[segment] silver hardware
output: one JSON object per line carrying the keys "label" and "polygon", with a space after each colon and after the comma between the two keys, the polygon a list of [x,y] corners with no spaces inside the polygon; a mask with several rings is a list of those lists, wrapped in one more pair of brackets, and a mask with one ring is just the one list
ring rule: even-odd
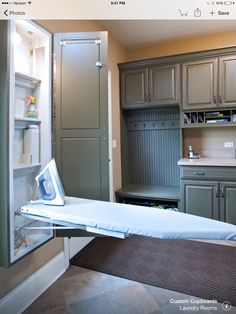
{"label": "silver hardware", "polygon": [[204,176],[206,174],[203,172],[194,172],[194,175]]}
{"label": "silver hardware", "polygon": [[97,69],[101,69],[103,67],[103,63],[98,61],[97,63],[96,61],[96,67]]}
{"label": "silver hardware", "polygon": [[60,43],[61,46],[65,46],[66,45],[66,41],[62,40]]}
{"label": "silver hardware", "polygon": [[225,186],[221,187],[221,197],[224,198],[225,196],[225,187],[223,187]]}
{"label": "silver hardware", "polygon": [[219,189],[218,185],[215,189],[216,194],[216,198],[219,198],[220,197],[219,193]]}
{"label": "silver hardware", "polygon": [[101,44],[101,40],[99,39],[100,40],[95,40],[95,45],[97,45]]}

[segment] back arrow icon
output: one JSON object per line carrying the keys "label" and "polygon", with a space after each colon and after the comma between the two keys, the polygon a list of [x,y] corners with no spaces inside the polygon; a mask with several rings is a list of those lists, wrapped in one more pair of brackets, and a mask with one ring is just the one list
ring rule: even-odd
{"label": "back arrow icon", "polygon": [[7,10],[5,10],[4,13],[7,17],[8,16],[7,12],[9,11]]}

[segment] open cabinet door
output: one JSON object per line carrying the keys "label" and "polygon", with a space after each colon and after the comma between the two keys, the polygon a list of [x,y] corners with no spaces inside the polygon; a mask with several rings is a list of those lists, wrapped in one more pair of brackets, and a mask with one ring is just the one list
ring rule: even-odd
{"label": "open cabinet door", "polygon": [[[108,78],[107,55],[107,32],[100,32],[98,33],[60,33],[54,34],[54,91],[53,95],[54,109],[54,132],[55,155],[66,195],[97,200],[109,201],[109,160],[108,137]],[[72,238],[69,242],[71,257],[83,246],[87,244],[92,238]],[[73,231],[57,231],[58,236],[65,236],[75,235]],[[77,235],[81,235],[79,229]]]}
{"label": "open cabinet door", "polygon": [[[53,237],[53,233],[51,229],[29,230],[28,227],[34,225],[35,221],[20,216],[20,207],[32,199],[36,199],[38,195],[35,183],[35,177],[51,158],[51,54],[51,34],[31,21],[20,20],[2,21],[0,23],[0,35],[1,39],[0,48],[0,161],[0,173],[1,177],[0,196],[0,265],[8,267]],[[41,223],[41,227],[50,227],[50,223]]]}

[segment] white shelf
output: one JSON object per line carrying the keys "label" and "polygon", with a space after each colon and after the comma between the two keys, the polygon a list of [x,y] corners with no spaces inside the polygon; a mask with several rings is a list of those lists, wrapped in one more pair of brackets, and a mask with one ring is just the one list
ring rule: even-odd
{"label": "white shelf", "polygon": [[32,76],[27,75],[22,73],[16,72],[15,75],[15,82],[16,86],[24,87],[32,89],[36,88],[41,82],[41,80]]}
{"label": "white shelf", "polygon": [[14,166],[14,171],[17,170],[27,169],[31,169],[32,170],[34,168],[41,167],[41,163],[32,164],[20,163]]}
{"label": "white shelf", "polygon": [[21,117],[15,117],[15,121],[22,121],[31,122],[35,122],[40,123],[41,121],[41,120],[37,118],[33,118]]}

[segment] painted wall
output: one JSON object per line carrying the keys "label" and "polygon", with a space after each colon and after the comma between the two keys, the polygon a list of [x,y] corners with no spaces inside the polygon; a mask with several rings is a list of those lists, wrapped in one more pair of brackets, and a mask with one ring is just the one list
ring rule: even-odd
{"label": "painted wall", "polygon": [[[202,157],[218,157],[220,158],[235,157],[236,132],[236,127],[226,127],[221,127],[198,128],[184,129],[183,132],[183,147],[184,157],[187,157],[188,150],[188,146],[192,144],[194,152],[198,152]],[[234,142],[234,148],[224,148],[224,142]]]}
{"label": "painted wall", "polygon": [[[0,274],[1,282],[5,284],[0,284],[0,299],[6,295],[17,286],[63,250],[63,240],[59,238],[49,241],[49,242],[27,256],[8,269],[2,268],[0,266]],[[118,144],[118,148],[113,150],[114,180],[114,187],[115,189],[119,188],[121,184],[120,165],[120,157],[119,142],[120,144],[119,133],[120,128],[119,121],[119,75],[117,65],[117,63],[124,62],[126,61],[126,52],[116,40],[110,35],[109,36],[108,66],[112,74],[112,86],[113,124],[113,138],[117,139]],[[41,20],[36,22],[51,33],[58,32],[77,32],[100,31],[107,30],[97,21],[87,21],[65,20],[61,21],[55,20]]]}
{"label": "painted wall", "polygon": [[127,60],[131,61],[152,58],[163,56],[173,55],[178,54],[204,50],[220,48],[225,47],[232,46],[236,45],[236,30],[231,32],[224,32],[220,33],[208,34],[204,36],[200,36],[191,38],[183,38],[169,41],[165,41],[155,44],[127,51]]}

